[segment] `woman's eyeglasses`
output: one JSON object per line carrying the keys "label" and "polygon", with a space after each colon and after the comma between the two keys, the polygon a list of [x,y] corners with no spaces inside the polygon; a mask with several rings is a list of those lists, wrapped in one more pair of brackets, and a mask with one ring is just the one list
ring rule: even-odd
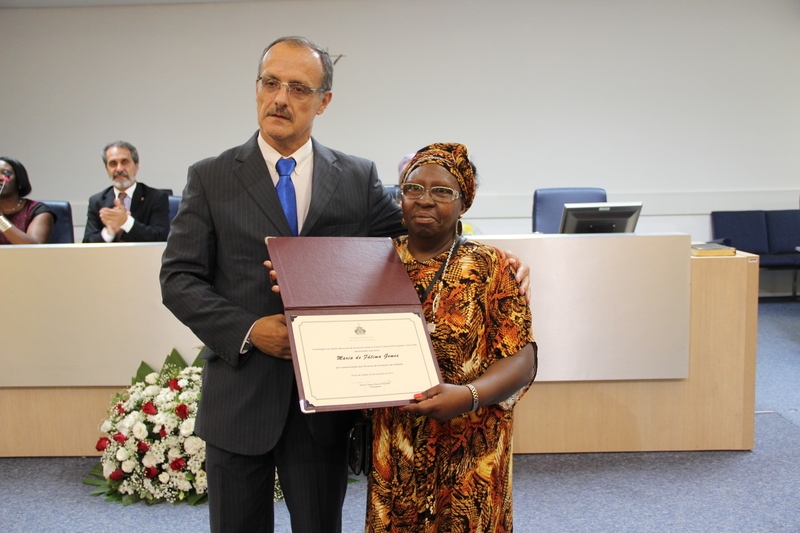
{"label": "woman's eyeglasses", "polygon": [[422,198],[427,190],[433,200],[440,203],[451,203],[460,197],[460,193],[451,188],[442,186],[435,186],[427,189],[421,185],[413,183],[405,183],[400,186],[402,196],[407,199],[414,200]]}

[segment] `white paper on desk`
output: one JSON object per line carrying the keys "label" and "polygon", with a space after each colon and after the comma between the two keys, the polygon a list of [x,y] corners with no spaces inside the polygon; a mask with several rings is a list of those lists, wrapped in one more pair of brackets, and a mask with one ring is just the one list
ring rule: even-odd
{"label": "white paper on desk", "polygon": [[321,407],[340,406],[350,409],[380,405],[407,405],[415,394],[426,390],[440,382],[434,356],[431,352],[424,328],[424,319],[414,313],[404,313],[301,315],[293,316],[291,322],[304,392],[304,410],[311,411]]}

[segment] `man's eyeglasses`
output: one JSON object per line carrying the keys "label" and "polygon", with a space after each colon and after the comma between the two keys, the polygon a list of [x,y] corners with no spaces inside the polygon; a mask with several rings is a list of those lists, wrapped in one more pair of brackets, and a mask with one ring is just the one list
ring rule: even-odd
{"label": "man's eyeglasses", "polygon": [[282,86],[286,86],[288,94],[292,97],[298,99],[306,99],[315,93],[326,92],[328,89],[320,88],[315,89],[298,82],[285,83],[273,78],[258,77],[257,79],[260,83],[260,86],[262,90],[268,93],[275,93],[279,91]]}
{"label": "man's eyeglasses", "polygon": [[421,185],[413,183],[405,183],[400,186],[402,196],[407,199],[414,200],[422,198],[426,190],[433,200],[440,203],[451,203],[460,197],[460,193],[451,188],[442,186],[435,186],[427,189]]}

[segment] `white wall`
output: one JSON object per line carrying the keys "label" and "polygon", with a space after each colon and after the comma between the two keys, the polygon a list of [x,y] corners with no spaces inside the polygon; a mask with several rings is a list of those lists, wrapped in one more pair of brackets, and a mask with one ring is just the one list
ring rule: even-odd
{"label": "white wall", "polygon": [[714,209],[797,209],[800,187],[800,0],[622,0],[440,1],[278,0],[261,2],[96,8],[1,9],[0,153],[21,159],[30,172],[36,198],[73,201],[76,224],[83,224],[87,197],[108,185],[99,154],[104,143],[120,138],[136,144],[142,158],[139,179],[153,186],[182,190],[188,164],[246,140],[255,130],[254,84],[259,53],[275,36],[304,34],[343,57],[336,66],[333,103],[315,125],[315,137],[326,145],[375,160],[386,184],[394,182],[399,157],[430,142],[455,140],[468,144],[484,182],[469,217],[481,233],[528,233],[533,190],[553,186],[604,186],[611,200],[643,200],[639,231],[686,231],[697,240],[711,237],[707,214]]}

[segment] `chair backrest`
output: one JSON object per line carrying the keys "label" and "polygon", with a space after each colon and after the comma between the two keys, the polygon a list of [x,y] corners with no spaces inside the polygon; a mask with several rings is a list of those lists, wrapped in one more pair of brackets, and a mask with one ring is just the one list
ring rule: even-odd
{"label": "chair backrest", "polygon": [[767,255],[769,251],[766,216],[764,210],[755,211],[719,211],[711,213],[712,235],[715,240],[724,240],[725,244],[732,246],[739,250],[760,255]]}
{"label": "chair backrest", "polygon": [[601,188],[547,188],[535,190],[533,201],[533,217],[532,228],[534,232],[545,233],[558,233],[565,203],[582,203],[603,202],[607,201],[606,191]]}
{"label": "chair backrest", "polygon": [[766,212],[766,219],[767,231],[769,239],[769,254],[775,254],[796,253],[798,245],[800,247],[800,210],[772,210]]}
{"label": "chair backrest", "polygon": [[169,218],[170,224],[177,213],[180,202],[182,197],[169,194]]}
{"label": "chair backrest", "polygon": [[52,201],[38,200],[50,207],[55,217],[55,223],[53,233],[51,237],[50,243],[54,244],[63,243],[74,243],[74,234],[72,212],[70,203],[65,201]]}

